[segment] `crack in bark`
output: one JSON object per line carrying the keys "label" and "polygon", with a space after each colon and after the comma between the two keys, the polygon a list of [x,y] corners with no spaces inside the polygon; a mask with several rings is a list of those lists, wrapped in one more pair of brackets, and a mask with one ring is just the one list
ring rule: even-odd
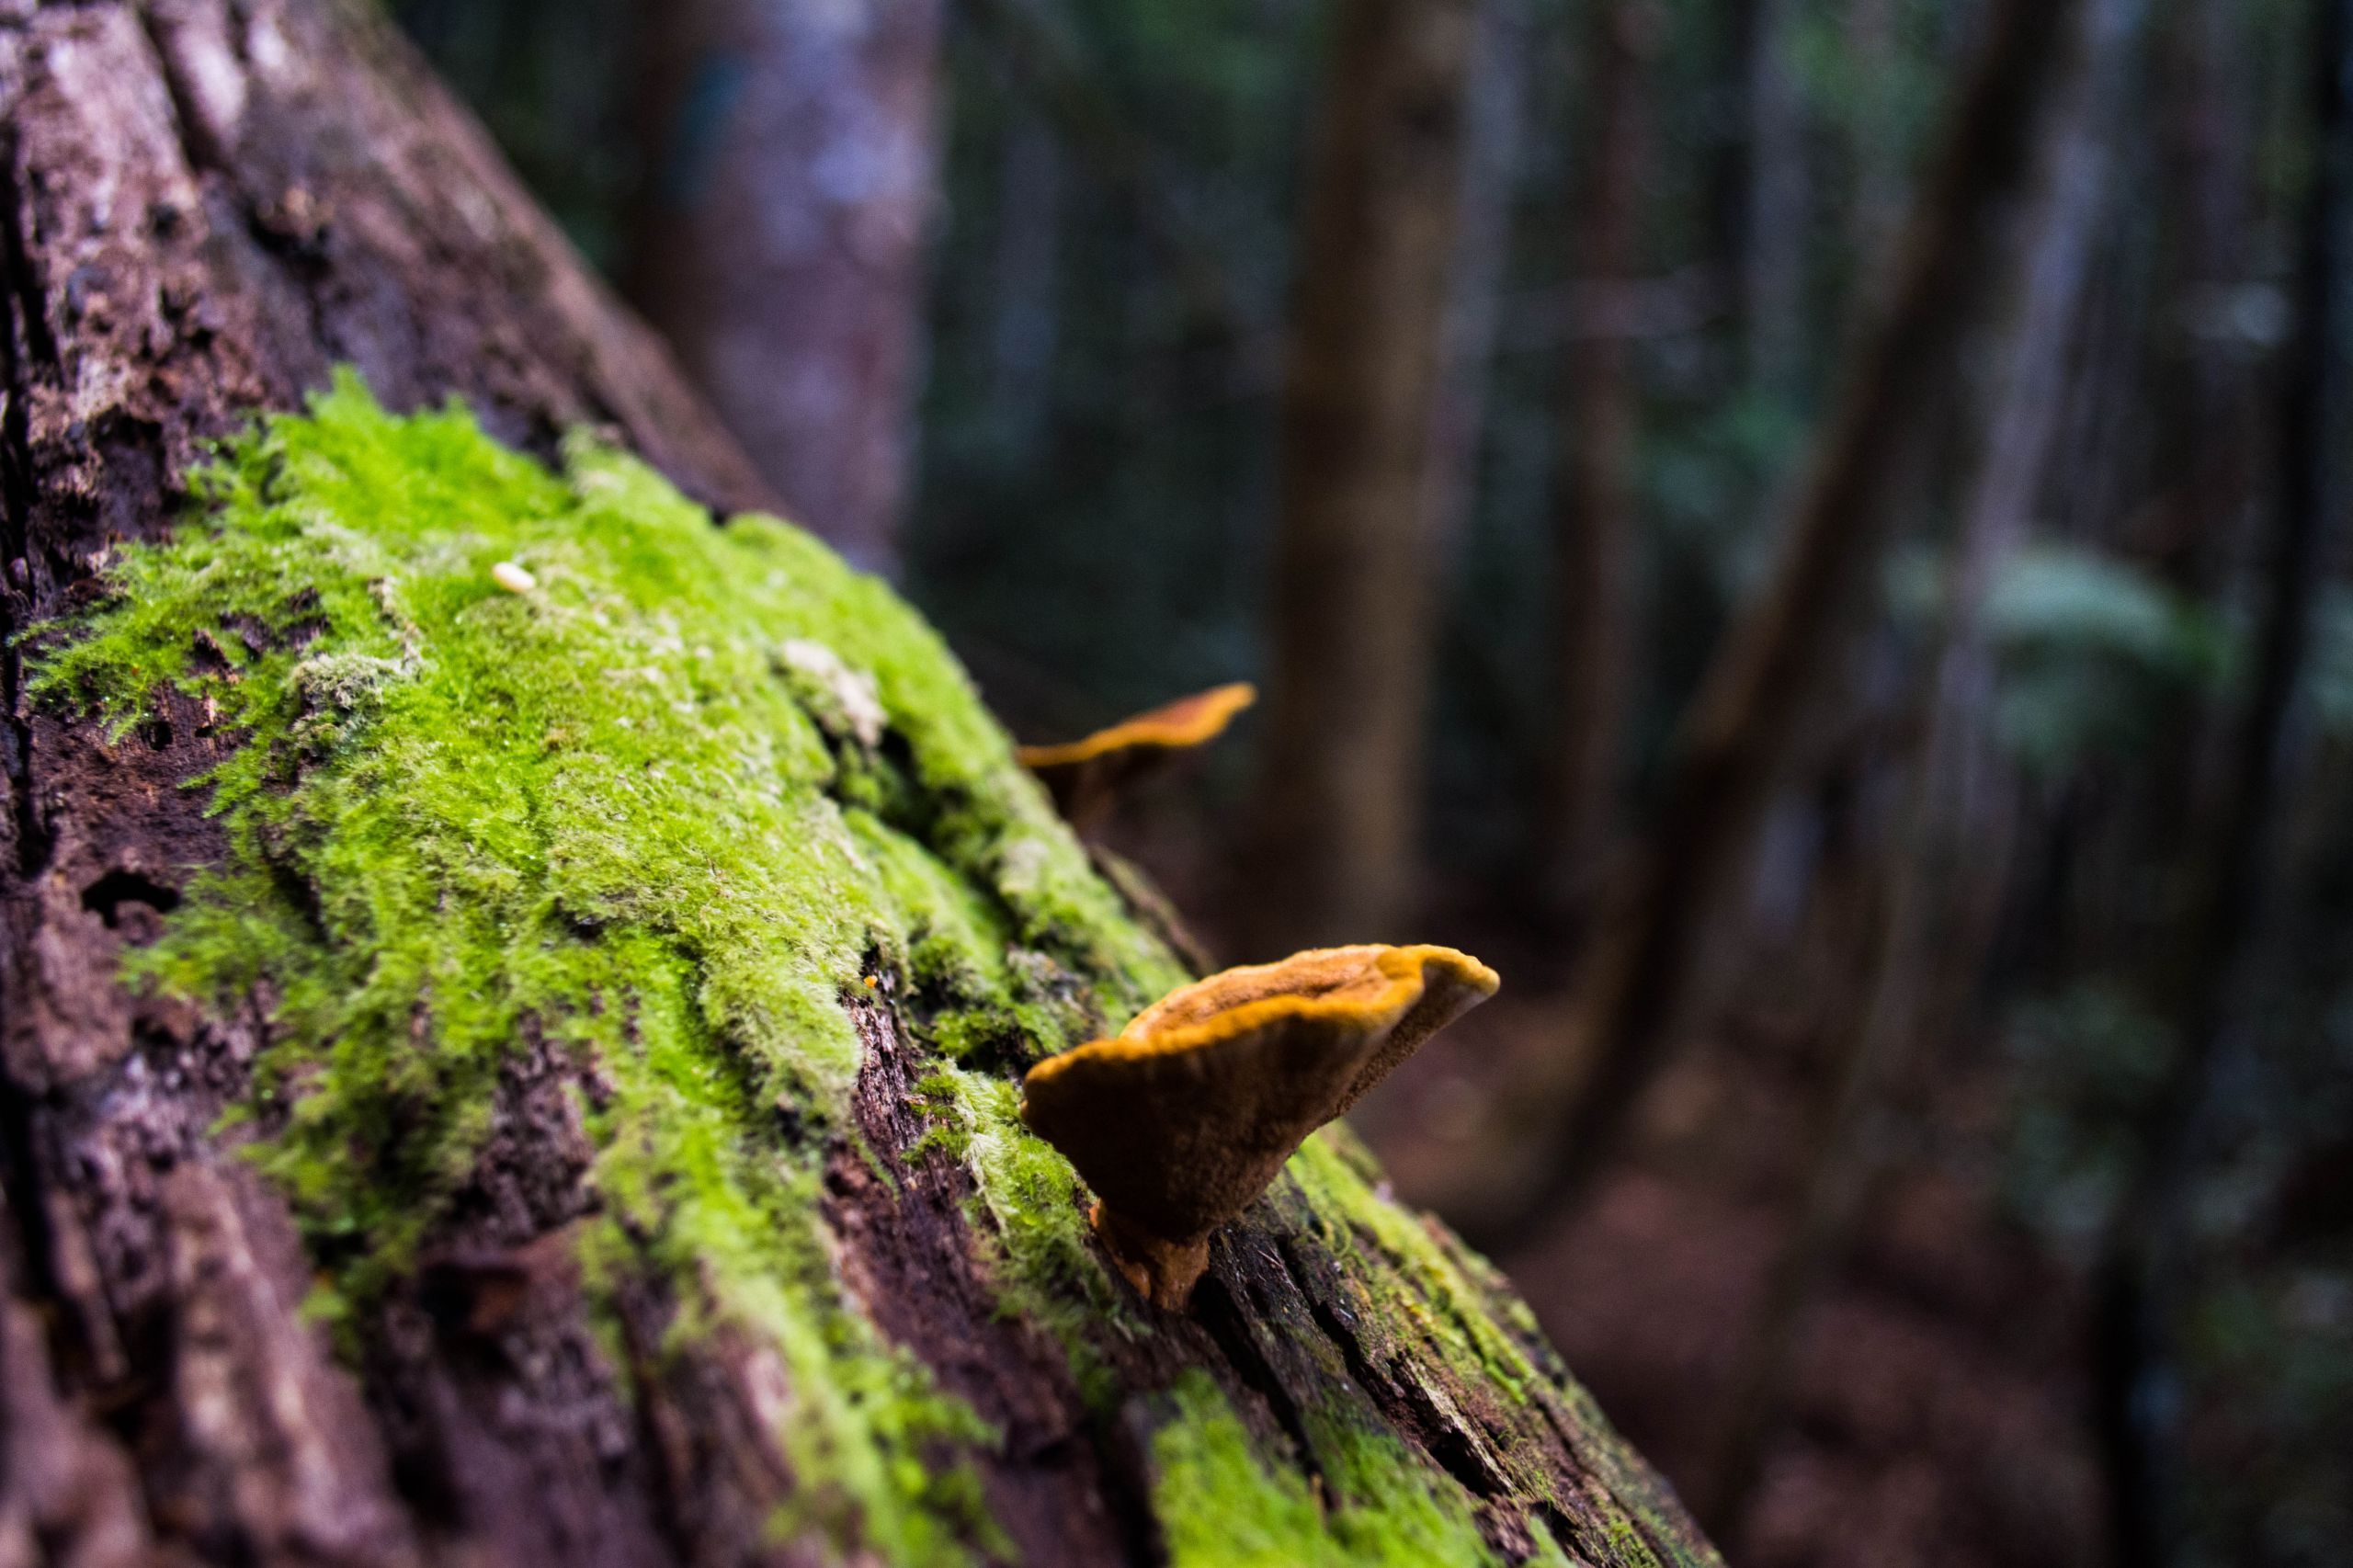
{"label": "crack in bark", "polygon": [[[33,1146],[36,1131],[32,1111],[35,1096],[9,1073],[4,1060],[0,1060],[0,1221],[14,1216],[26,1299],[38,1306],[55,1306],[63,1303],[63,1289],[54,1272],[55,1239],[46,1205],[38,1200],[42,1188]],[[66,1324],[74,1315],[63,1310],[41,1312],[48,1332],[44,1335],[51,1364],[55,1364],[68,1346],[62,1342]],[[8,1239],[0,1234],[0,1246]]]}
{"label": "crack in bark", "polygon": [[18,138],[12,124],[0,127],[0,272],[6,273],[0,305],[6,314],[0,335],[0,553],[7,581],[0,585],[0,703],[5,703],[6,775],[14,823],[14,858],[18,874],[28,881],[46,869],[55,842],[39,811],[32,778],[32,738],[22,699],[22,654],[16,639],[29,620],[32,591],[28,544],[34,499],[29,426],[30,358],[55,363],[56,345],[49,336],[24,233],[27,210],[20,187]]}
{"label": "crack in bark", "polygon": [[182,18],[165,19],[161,7],[152,2],[137,7],[137,20],[158,63],[159,73],[172,103],[176,136],[190,171],[233,176],[233,167],[229,150],[218,142],[211,128],[203,119],[178,35]]}
{"label": "crack in bark", "polygon": [[1415,1446],[1475,1499],[1484,1502],[1511,1499],[1511,1484],[1488,1458],[1482,1436],[1466,1431],[1448,1417],[1423,1386],[1409,1379],[1402,1381],[1376,1364],[1354,1324],[1343,1319],[1336,1302],[1308,1287],[1309,1273],[1297,1250],[1304,1237],[1282,1237],[1279,1242],[1284,1267],[1297,1284],[1319,1329],[1340,1354],[1349,1376],[1388,1421],[1414,1437]]}
{"label": "crack in bark", "polygon": [[60,347],[47,320],[45,298],[31,261],[30,237],[26,227],[29,211],[21,185],[19,136],[13,123],[0,127],[0,245],[5,245],[6,291],[15,313],[9,348],[12,399],[22,395],[30,381],[26,358],[54,367],[60,362]]}
{"label": "crack in bark", "polygon": [[[1222,1350],[1239,1381],[1265,1402],[1273,1418],[1295,1449],[1302,1472],[1310,1480],[1314,1496],[1328,1508],[1329,1501],[1323,1468],[1308,1432],[1297,1399],[1263,1353],[1250,1326],[1251,1319],[1227,1276],[1242,1276],[1234,1256],[1243,1244],[1239,1226],[1218,1243],[1229,1267],[1215,1270],[1202,1279],[1193,1305],[1194,1314]],[[1288,1279],[1279,1256],[1271,1248],[1265,1255]]]}

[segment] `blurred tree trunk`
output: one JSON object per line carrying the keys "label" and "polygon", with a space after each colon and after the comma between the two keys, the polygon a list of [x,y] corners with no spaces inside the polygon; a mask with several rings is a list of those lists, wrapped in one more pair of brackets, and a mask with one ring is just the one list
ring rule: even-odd
{"label": "blurred tree trunk", "polygon": [[1856,120],[1861,133],[1850,154],[1856,168],[1850,231],[1859,256],[1876,255],[1893,234],[1902,218],[1906,176],[1904,141],[1896,132],[1896,75],[1901,64],[1901,49],[1896,28],[1895,0],[1850,0],[1846,25],[1847,45],[1854,62],[1859,103]]}
{"label": "blurred tree trunk", "polygon": [[[240,743],[195,696],[159,690],[159,720],[120,735],[65,703],[26,699],[24,631],[101,597],[109,551],[164,539],[188,513],[191,471],[256,412],[293,410],[344,361],[399,409],[462,397],[498,438],[546,460],[569,429],[592,427],[721,508],[758,504],[761,483],[647,331],[611,301],[380,15],[337,0],[83,0],[0,13],[0,1562],[100,1568],[210,1562],[283,1568],[494,1562],[517,1568],[881,1562],[891,1540],[925,1564],[1218,1564],[1228,1518],[1181,1503],[1202,1490],[1313,1561],[1335,1561],[1349,1530],[1434,1531],[1433,1556],[1703,1568],[1718,1562],[1661,1483],[1610,1432],[1496,1275],[1443,1232],[1386,1206],[1368,1155],[1326,1139],[1220,1241],[1190,1312],[1160,1314],[1117,1295],[1042,1145],[1008,1149],[1023,1185],[984,1187],[919,1085],[949,1066],[900,999],[917,993],[898,958],[870,952],[837,1000],[855,1040],[845,1110],[791,1074],[767,1079],[743,1042],[714,1040],[699,1089],[732,1106],[686,1159],[794,1173],[759,1220],[809,1227],[789,1263],[713,1258],[700,1236],[669,1233],[665,1194],[618,1199],[597,1184],[611,1059],[551,1017],[495,1045],[498,1070],[448,1196],[378,1299],[349,1299],[336,1335],[304,1311],[315,1279],[355,1239],[301,1225],[288,1191],[248,1155],[276,1117],[262,1056],[285,1036],[274,981],[199,1002],[126,984],[123,967],[234,853],[197,781]],[[1017,847],[1055,861],[1057,911],[1024,926],[1014,962],[1092,1017],[1133,1001],[1084,945],[1107,940],[1149,974],[1174,971],[1042,814]],[[977,758],[906,783],[904,809],[925,824],[1016,784],[1002,740],[950,678],[904,718],[983,739]],[[399,967],[369,915],[327,913],[297,856],[267,872],[370,973]],[[708,1264],[829,1303],[801,1330],[724,1310],[699,1271]],[[967,1437],[860,1446],[857,1434],[933,1421],[914,1392],[936,1388],[970,1408]],[[415,1154],[404,1108],[347,1143],[362,1184]],[[938,1497],[984,1511],[996,1533],[922,1518],[881,1531],[876,1510]],[[1008,1230],[1071,1241],[1016,1290]],[[444,1046],[432,993],[398,999],[421,1055]],[[777,883],[777,918],[800,924],[833,888]],[[512,722],[495,693],[456,716],[470,730]],[[1005,885],[940,881],[937,893],[980,906]],[[827,614],[881,615],[865,583]],[[530,984],[509,973],[467,972],[483,994]],[[574,1251],[601,1218],[610,1251]],[[365,750],[365,722],[330,744]]]}
{"label": "blurred tree trunk", "polygon": [[1805,1309],[1841,1256],[1874,1174],[1868,1133],[1890,1081],[1919,1048],[1931,974],[1940,961],[1972,964],[1977,955],[1939,939],[1938,892],[1970,885],[1969,849],[1955,830],[1967,819],[1972,782],[1981,790],[1995,670],[1981,612],[2001,571],[2030,537],[2065,412],[2065,388],[2095,256],[2109,222],[2112,140],[2133,95],[2143,0],[2086,0],[2030,209],[2018,226],[2022,256],[2006,332],[2006,358],[1983,450],[1949,558],[1944,607],[1922,676],[1920,742],[1907,760],[1906,800],[1893,835],[1858,999],[1838,1017],[1826,1099],[1816,1110],[1799,1210],[1730,1378],[1700,1512],[1714,1530],[1733,1532],[1752,1492]]}
{"label": "blurred tree trunk", "polygon": [[2197,872],[2196,894],[2169,947],[2152,956],[2152,990],[2177,1028],[2176,1052],[2143,1127],[2139,1158],[2110,1224],[2097,1278],[2098,1346],[2096,1420],[2109,1473],[2112,1562],[2139,1568],[2181,1559],[2177,1506],[2183,1418],[2175,1349],[2189,1182],[2204,1143],[2205,1116],[2219,1065],[2240,1048],[2264,1008],[2256,993],[2256,961],[2270,900],[2279,820],[2283,815],[2318,586],[2343,524],[2342,438],[2345,224],[2353,165],[2353,0],[2317,0],[2308,56],[2311,170],[2299,217],[2291,322],[2278,393],[2273,514],[2258,586],[2252,677],[2232,741],[2222,797]]}
{"label": "blurred tree trunk", "polygon": [[1437,574],[1427,500],[1465,129],[1465,94],[1476,18],[1470,0],[1348,0],[1341,6],[1308,187],[1282,410],[1280,521],[1274,573],[1265,752],[1255,820],[1253,939],[1263,949],[1396,937],[1412,887]]}
{"label": "blurred tree trunk", "polygon": [[2169,313],[2163,324],[2154,400],[2162,502],[2152,543],[2162,568],[2187,592],[2202,597],[2213,587],[2248,506],[2250,471],[2257,456],[2248,416],[2255,403],[2246,372],[2255,349],[2234,312],[2246,280],[2256,159],[2245,64],[2247,17],[2234,0],[2191,0],[2174,8],[2160,57],[2167,90],[2160,147],[2168,198],[2165,260]]}
{"label": "blurred tree trunk", "polygon": [[1795,65],[1801,0],[1746,0],[1748,173],[1740,282],[1753,387],[1775,398],[1790,399],[1799,394],[1805,368],[1807,271],[1812,229],[1804,106]]}
{"label": "blurred tree trunk", "polygon": [[[2218,598],[2262,520],[2253,504],[2264,455],[2257,424],[2265,403],[2253,372],[2261,349],[2240,315],[2256,285],[2249,267],[2258,159],[2245,62],[2249,19],[2233,0],[2191,0],[2174,8],[2158,53],[2164,100],[2158,175],[2165,191],[2159,297],[2164,306],[2147,352],[2148,415],[2154,429],[2154,498],[2131,540],[2181,593],[2202,602]],[[2160,896],[2136,899],[2138,937],[2143,940],[2177,926],[2194,892],[2203,824],[2213,820],[2228,745],[2215,701],[2188,700],[2173,705],[2155,752],[2180,759],[2177,766],[2154,770],[2139,788],[2140,820],[2115,820],[2109,830],[2155,848],[2151,878]]]}
{"label": "blurred tree trunk", "polygon": [[2073,0],[1999,0],[1988,18],[1985,47],[1958,98],[1937,170],[1920,191],[1896,257],[1896,274],[1851,357],[1768,580],[1726,635],[1683,727],[1651,827],[1582,966],[1551,1085],[1526,1085],[1501,1112],[1500,1146],[1526,1150],[1522,1163],[1462,1216],[1467,1229],[1492,1248],[1508,1244],[1577,1200],[1664,1058],[1728,888],[1749,860],[1761,812],[1809,717],[1835,681],[1875,586],[1890,529],[1888,496],[1906,436],[1952,382],[1951,350],[1962,324],[1977,316],[1989,278],[1998,221],[2030,165]]}
{"label": "blurred tree trunk", "polygon": [[1040,116],[1021,114],[1006,136],[995,198],[1000,216],[992,290],[995,314],[991,332],[989,398],[1005,449],[1011,453],[1030,452],[1047,426],[1051,408],[1054,358],[1061,336],[1061,223],[1067,164],[1056,134]]}
{"label": "blurred tree trunk", "polygon": [[1531,30],[1525,0],[1479,0],[1473,60],[1467,94],[1467,125],[1454,251],[1449,268],[1448,301],[1433,453],[1426,472],[1428,536],[1438,557],[1450,557],[1475,508],[1504,280],[1509,256],[1515,188],[1520,160]]}
{"label": "blurred tree trunk", "polygon": [[[1557,580],[1553,596],[1559,709],[1548,755],[1542,817],[1542,904],[1573,914],[1589,898],[1611,824],[1631,674],[1631,556],[1639,403],[1631,378],[1631,335],[1612,322],[1600,333],[1569,339],[1560,443],[1562,471],[1554,533]],[[1658,20],[1648,0],[1603,0],[1589,11],[1585,131],[1586,187],[1576,228],[1579,269],[1589,289],[1612,301],[1622,300],[1637,278],[1648,164],[1648,56]]]}
{"label": "blurred tree trunk", "polygon": [[936,165],[934,101],[940,0],[651,0],[640,22],[646,50],[642,115],[649,165],[626,281],[631,298],[660,330],[794,517],[863,566],[889,570],[911,462],[911,400],[920,364],[926,231]]}

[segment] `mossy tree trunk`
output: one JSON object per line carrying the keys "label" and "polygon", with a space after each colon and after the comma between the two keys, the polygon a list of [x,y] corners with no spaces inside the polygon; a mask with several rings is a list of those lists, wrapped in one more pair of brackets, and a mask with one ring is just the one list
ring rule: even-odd
{"label": "mossy tree trunk", "polygon": [[759,483],[653,344],[586,277],[485,145],[369,7],[320,0],[0,3],[0,243],[5,243],[6,789],[0,843],[0,1562],[1713,1562],[1673,1499],[1604,1423],[1498,1278],[1437,1226],[1394,1209],[1351,1142],[1322,1137],[1227,1234],[1188,1312],[1162,1314],[1127,1296],[1086,1242],[1076,1181],[1012,1116],[1021,1068],[1122,1018],[1182,972],[1092,872],[933,637],[890,596],[781,524],[710,516],[761,504]]}

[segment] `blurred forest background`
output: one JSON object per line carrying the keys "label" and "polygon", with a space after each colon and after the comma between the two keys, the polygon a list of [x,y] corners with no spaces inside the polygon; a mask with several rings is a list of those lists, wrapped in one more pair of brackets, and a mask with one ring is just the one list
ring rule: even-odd
{"label": "blurred forest background", "polygon": [[2353,603],[2345,522],[2347,0],[395,0],[394,9],[594,261],[666,334],[796,517],[898,582],[944,631],[1017,736],[1059,741],[1218,681],[1256,680],[1263,700],[1231,738],[1100,827],[1228,961],[1335,940],[1443,940],[1497,963],[1506,993],[1397,1076],[1358,1117],[1405,1198],[1435,1207],[1507,1267],[1614,1420],[1667,1471],[1739,1565],[2353,1563]]}

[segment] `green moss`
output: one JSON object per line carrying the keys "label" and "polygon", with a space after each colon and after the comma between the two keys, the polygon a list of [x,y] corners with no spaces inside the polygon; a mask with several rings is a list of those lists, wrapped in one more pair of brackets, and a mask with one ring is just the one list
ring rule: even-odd
{"label": "green moss", "polygon": [[1572,1559],[1542,1519],[1539,1517],[1530,1517],[1528,1522],[1533,1540],[1533,1550],[1521,1568],[1578,1568],[1578,1564]]}
{"label": "green moss", "polygon": [[1108,1274],[1090,1243],[1086,1218],[1088,1195],[1067,1159],[1029,1131],[1018,1119],[1019,1090],[1008,1081],[949,1067],[932,1080],[946,1088],[956,1143],[975,1184],[976,1232],[990,1240],[989,1257],[1001,1311],[1044,1325],[1063,1346],[1082,1397],[1097,1412],[1107,1410],[1119,1392],[1093,1337],[1107,1331],[1139,1338],[1149,1333],[1124,1288]]}
{"label": "green moss", "polygon": [[[559,474],[495,446],[461,410],[392,417],[348,377],[310,408],[230,442],[199,481],[203,514],[161,546],[127,548],[108,573],[113,597],[76,625],[42,631],[34,695],[95,705],[119,738],[173,687],[209,706],[229,751],[201,781],[228,833],[226,863],[199,874],[135,975],[175,994],[220,1001],[267,983],[277,1040],[256,1076],[254,1156],[290,1193],[327,1278],[317,1304],[330,1315],[366,1302],[408,1266],[474,1164],[502,1064],[534,1030],[594,1067],[597,1216],[580,1243],[592,1288],[653,1261],[678,1285],[680,1337],[729,1326],[773,1352],[791,1392],[777,1434],[801,1483],[790,1530],[814,1529],[900,1563],[959,1562],[996,1546],[968,1471],[939,1460],[995,1437],[873,1334],[834,1277],[815,1206],[826,1142],[840,1139],[860,1048],[844,1003],[877,967],[942,997],[947,1037],[970,1053],[978,1017],[1014,1055],[1043,1054],[1088,1020],[1075,996],[1131,1011],[1184,978],[1172,959],[1124,918],[934,635],[890,592],[785,524],[744,517],[721,528],[640,462],[575,440]],[[1017,1289],[1087,1278],[1069,1167],[1012,1135],[1007,1085],[953,1081],[951,1099]],[[511,561],[537,579],[529,593],[503,591],[491,570]]]}
{"label": "green moss", "polygon": [[[1550,1433],[1580,1433],[1579,1464],[1590,1473],[1576,1512],[1600,1517],[1609,1538],[1606,1561],[1617,1568],[1659,1568],[1654,1540],[1689,1564],[1717,1562],[1703,1546],[1684,1551],[1688,1528],[1661,1483],[1615,1436],[1599,1407],[1548,1350],[1532,1315],[1488,1265],[1427,1219],[1390,1202],[1376,1190],[1380,1175],[1369,1153],[1344,1125],[1334,1124],[1309,1140],[1287,1167],[1313,1217],[1307,1221],[1344,1262],[1346,1276],[1362,1285],[1368,1334],[1388,1333],[1433,1355],[1461,1397],[1483,1403],[1475,1419],[1518,1497],[1563,1503],[1544,1452]],[[1453,1397],[1441,1389],[1428,1388],[1432,1398]]]}
{"label": "green moss", "polygon": [[1621,1517],[1611,1520],[1607,1529],[1613,1559],[1628,1568],[1665,1568],[1632,1520]]}
{"label": "green moss", "polygon": [[1476,1565],[1501,1562],[1478,1531],[1467,1497],[1454,1483],[1425,1467],[1394,1437],[1337,1419],[1311,1419],[1308,1435],[1329,1496],[1322,1503],[1290,1468],[1262,1463],[1246,1430],[1208,1374],[1196,1371],[1183,1375],[1171,1392],[1176,1414],[1154,1434],[1155,1510],[1165,1528],[1173,1568],[1314,1568],[1321,1564]]}
{"label": "green moss", "polygon": [[1369,1278],[1386,1273],[1401,1274],[1412,1288],[1389,1298],[1395,1310],[1409,1314],[1415,1328],[1473,1381],[1496,1387],[1516,1403],[1524,1403],[1540,1376],[1526,1355],[1495,1321],[1486,1296],[1419,1216],[1382,1199],[1376,1191],[1377,1174],[1364,1151],[1344,1126],[1334,1125],[1308,1140],[1286,1168],[1332,1230],[1326,1238],[1341,1255],[1362,1255],[1368,1239],[1380,1254],[1358,1277]]}
{"label": "green moss", "polygon": [[[1187,977],[1101,882],[933,634],[887,590],[773,519],[711,520],[642,464],[575,440],[559,473],[496,447],[461,410],[393,418],[347,379],[303,416],[277,418],[226,446],[199,481],[202,512],[165,544],[124,550],[102,606],[34,638],[34,697],[95,706],[119,739],[175,689],[202,707],[222,756],[199,781],[227,833],[223,863],[195,874],[158,943],[131,957],[135,980],[203,1002],[267,997],[274,1033],[239,1119],[252,1155],[290,1194],[321,1270],[313,1312],[356,1323],[435,1233],[478,1161],[503,1065],[538,1037],[578,1063],[598,1206],[577,1242],[593,1303],[652,1267],[677,1298],[672,1348],[722,1334],[776,1367],[777,1439],[797,1483],[777,1531],[898,1564],[957,1564],[1011,1551],[985,1512],[973,1460],[999,1437],[876,1333],[843,1290],[818,1205],[827,1159],[860,1158],[894,1181],[847,1116],[861,1058],[853,1006],[888,1006],[918,1044],[919,1157],[958,1160],[972,1177],[972,1228],[1001,1308],[1057,1335],[1089,1407],[1116,1420],[1121,1393],[1108,1356],[1151,1326],[1088,1241],[1086,1192],[1068,1163],[1018,1123],[1017,1075],[1029,1062],[1114,1026]],[[1363,1153],[1336,1128],[1310,1142],[1273,1196],[1275,1223],[1321,1237],[1362,1286],[1367,1333],[1433,1373],[1432,1398],[1463,1400],[1524,1496],[1551,1495],[1547,1466],[1521,1439],[1557,1417],[1602,1435],[1574,1483],[1648,1511],[1657,1495],[1478,1261],[1381,1199]],[[1160,1509],[1178,1563],[1487,1561],[1462,1490],[1360,1412],[1307,1412],[1307,1437],[1328,1496],[1263,1461],[1211,1381],[1184,1379],[1156,1444]],[[1608,1550],[1636,1562],[1643,1532],[1605,1507],[1625,1538]],[[501,562],[529,569],[528,592],[498,586]]]}
{"label": "green moss", "polygon": [[936,1151],[954,1162],[962,1163],[969,1148],[970,1133],[959,1106],[960,1085],[950,1076],[935,1072],[917,1082],[913,1088],[913,1097],[917,1108],[924,1113],[929,1125],[910,1150],[910,1157],[916,1158]]}

